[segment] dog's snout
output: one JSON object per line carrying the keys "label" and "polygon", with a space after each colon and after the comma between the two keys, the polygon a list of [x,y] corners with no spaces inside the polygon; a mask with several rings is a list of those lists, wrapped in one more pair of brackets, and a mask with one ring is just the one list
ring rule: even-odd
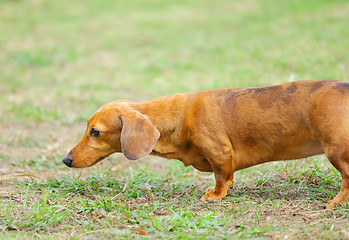
{"label": "dog's snout", "polygon": [[63,163],[67,165],[68,167],[72,167],[72,163],[73,161],[72,157],[68,156],[67,156],[63,159]]}

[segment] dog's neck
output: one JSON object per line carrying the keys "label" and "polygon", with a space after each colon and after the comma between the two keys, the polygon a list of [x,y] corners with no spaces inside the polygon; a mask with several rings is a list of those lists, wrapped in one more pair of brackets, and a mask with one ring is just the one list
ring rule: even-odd
{"label": "dog's neck", "polygon": [[[177,146],[182,144],[180,141],[187,139],[182,135],[186,133],[184,120],[186,112],[190,103],[190,98],[191,94],[184,94],[185,98],[182,94],[175,94],[177,95],[167,96],[144,102],[131,104],[134,109],[147,116],[150,120],[160,132],[160,137],[154,149],[154,154],[166,157],[170,157],[177,151]],[[166,156],[169,154],[171,156]]]}

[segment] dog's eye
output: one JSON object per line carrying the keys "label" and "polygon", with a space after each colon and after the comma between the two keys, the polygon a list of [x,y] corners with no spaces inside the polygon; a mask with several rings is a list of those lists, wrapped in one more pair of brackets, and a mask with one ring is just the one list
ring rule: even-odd
{"label": "dog's eye", "polygon": [[90,134],[90,135],[94,137],[98,137],[100,133],[100,131],[94,128],[92,128]]}

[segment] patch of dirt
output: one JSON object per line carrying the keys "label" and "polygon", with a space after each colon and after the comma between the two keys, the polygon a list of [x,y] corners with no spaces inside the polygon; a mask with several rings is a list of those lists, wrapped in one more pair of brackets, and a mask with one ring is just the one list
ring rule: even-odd
{"label": "patch of dirt", "polygon": [[2,124],[0,127],[1,131],[0,140],[0,152],[1,156],[0,163],[0,175],[19,173],[22,173],[28,171],[27,162],[32,161],[42,161],[45,159],[52,158],[52,155],[64,155],[64,152],[67,152],[70,146],[73,146],[74,142],[78,140],[78,129],[81,129],[80,124],[72,127],[64,126],[51,126],[47,124],[34,124],[25,126],[18,124],[6,125]]}

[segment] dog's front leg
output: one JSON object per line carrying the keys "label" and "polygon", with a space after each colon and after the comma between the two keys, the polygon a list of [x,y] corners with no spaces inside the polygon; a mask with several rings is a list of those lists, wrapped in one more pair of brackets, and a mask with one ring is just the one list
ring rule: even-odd
{"label": "dog's front leg", "polygon": [[214,172],[216,182],[215,187],[211,187],[207,189],[205,195],[200,199],[203,200],[217,200],[223,198],[227,195],[227,192],[233,184],[233,179],[234,173],[232,165],[232,161],[231,156],[227,157],[226,154],[223,161],[221,159],[217,161],[217,158],[213,159],[211,158],[209,161],[211,165]]}

